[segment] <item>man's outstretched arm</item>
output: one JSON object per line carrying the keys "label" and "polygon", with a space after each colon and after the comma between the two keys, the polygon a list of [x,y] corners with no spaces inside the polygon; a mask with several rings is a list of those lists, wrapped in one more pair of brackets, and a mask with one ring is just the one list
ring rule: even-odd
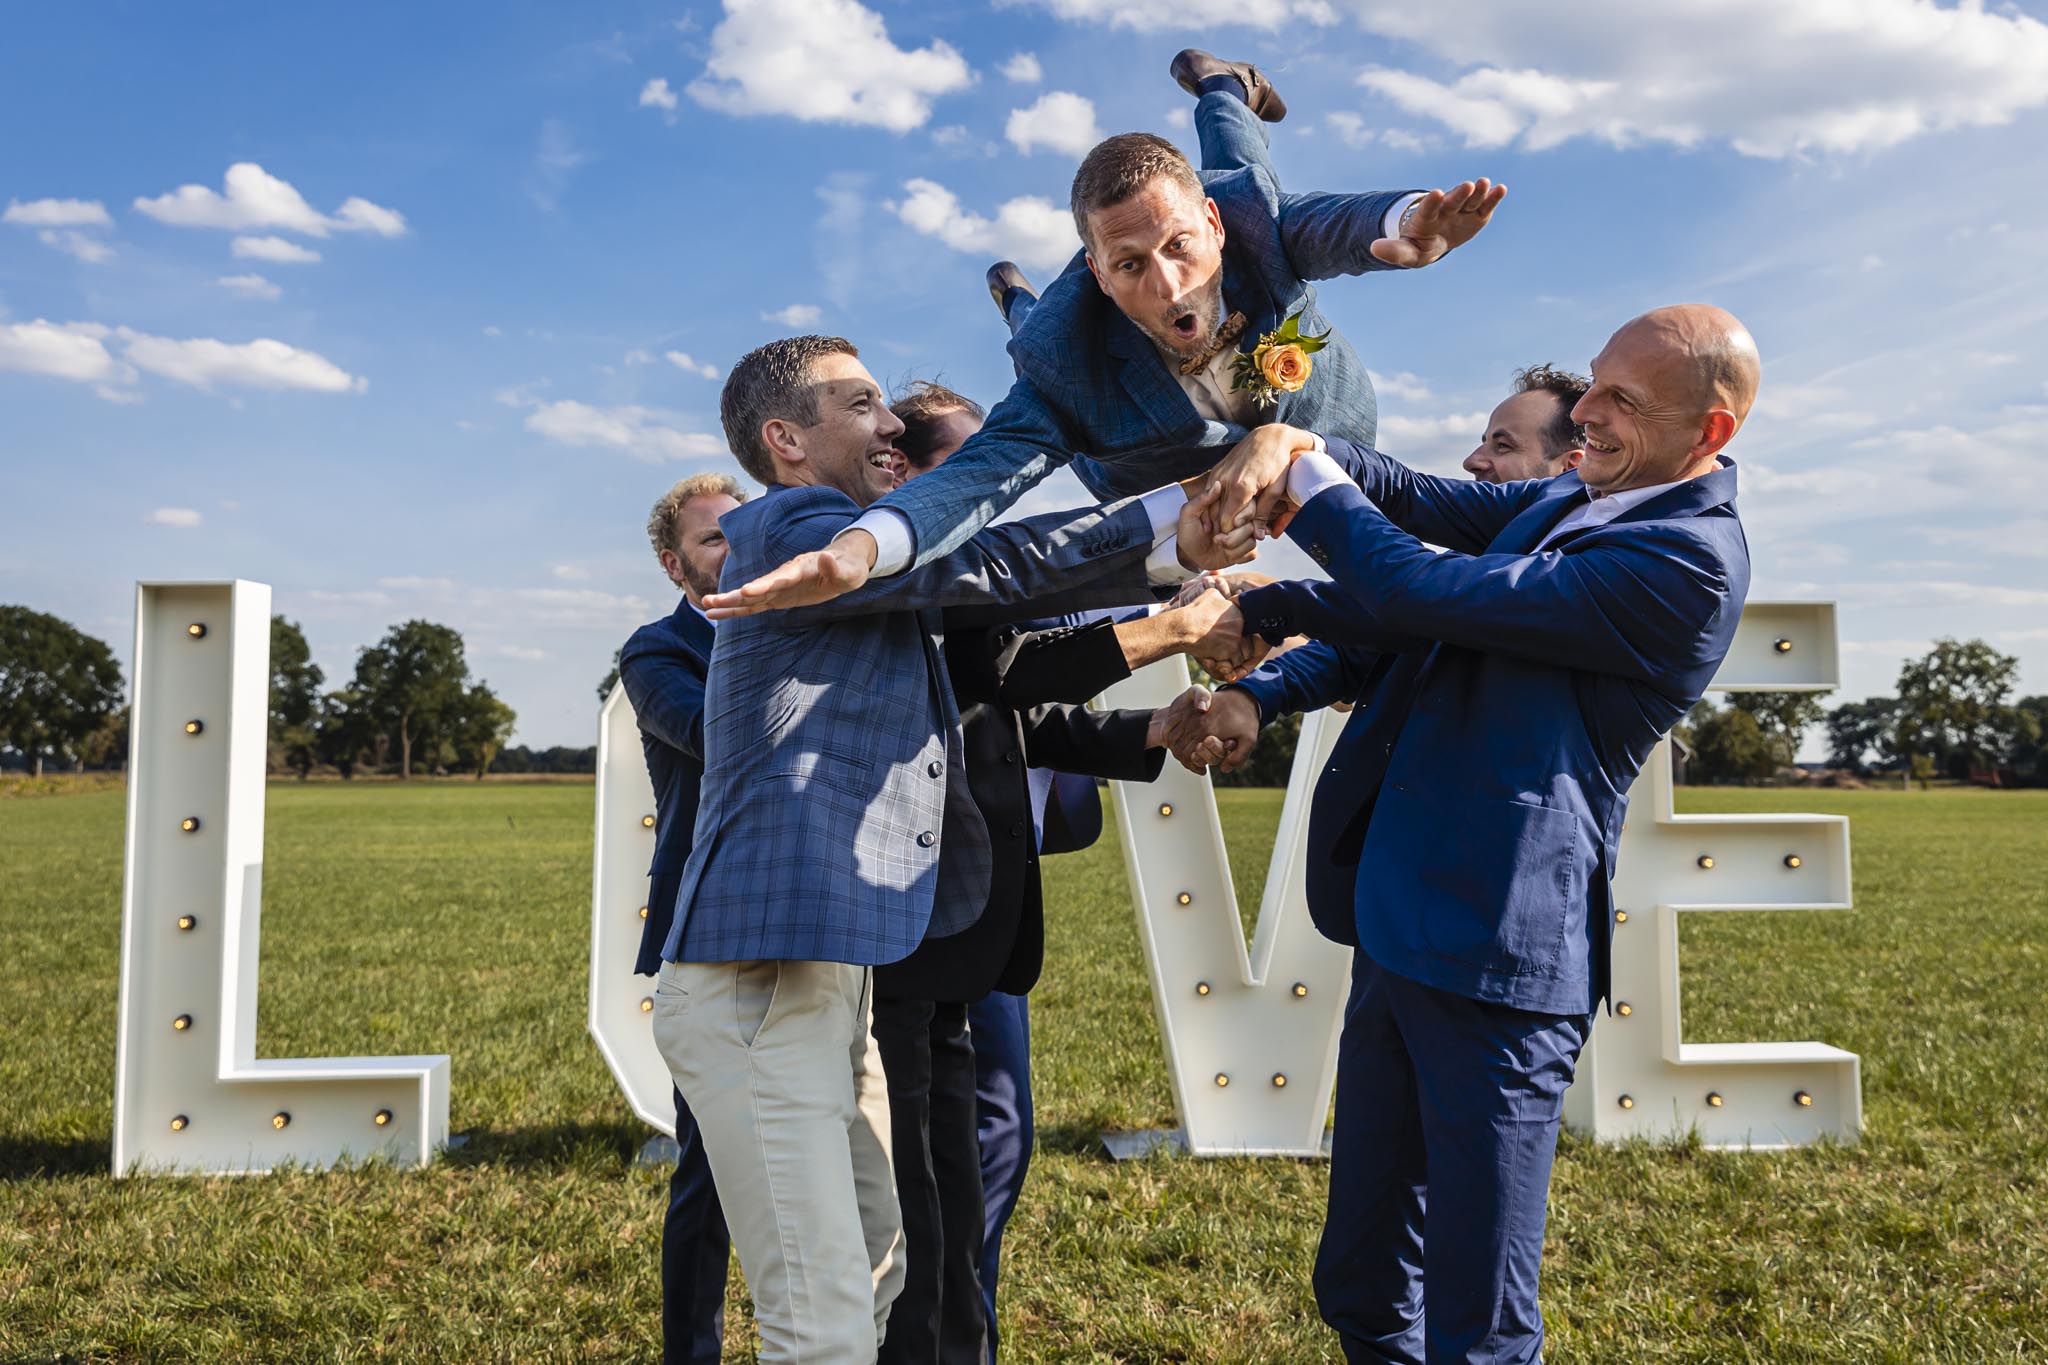
{"label": "man's outstretched arm", "polygon": [[1432,263],[1483,231],[1507,190],[1483,178],[1443,190],[1357,194],[1312,193],[1281,196],[1278,220],[1282,242],[1300,279],[1326,279],[1390,268],[1418,268]]}

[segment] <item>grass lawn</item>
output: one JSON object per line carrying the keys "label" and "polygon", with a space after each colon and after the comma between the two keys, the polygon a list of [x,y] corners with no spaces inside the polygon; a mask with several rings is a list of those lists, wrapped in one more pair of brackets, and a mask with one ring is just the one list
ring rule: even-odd
{"label": "grass lawn", "polygon": [[[123,809],[117,789],[0,803],[0,1360],[655,1360],[662,1175],[631,1166],[644,1131],[630,1116],[584,1029],[592,791],[586,784],[274,785],[265,875],[262,1055],[452,1053],[452,1127],[471,1142],[420,1173],[377,1168],[235,1180],[109,1178]],[[1858,908],[1846,913],[1692,916],[1685,929],[1686,1016],[1692,1040],[1820,1038],[1863,1055],[1867,1134],[1859,1145],[1771,1155],[1564,1143],[1554,1185],[1544,1290],[1555,1362],[2048,1360],[2048,793],[1686,791],[1682,810],[1820,810],[1851,815]],[[1320,1163],[1165,1159],[1113,1166],[1094,1145],[1098,1131],[1175,1122],[1117,849],[1104,847],[1048,864],[1052,950],[1034,1005],[1041,1146],[1008,1241],[1002,1327],[1009,1360],[1314,1362],[1335,1358],[1308,1291],[1326,1176]],[[1224,792],[1240,895],[1257,904],[1279,793]],[[735,1296],[729,1359],[753,1360],[750,1325]]]}

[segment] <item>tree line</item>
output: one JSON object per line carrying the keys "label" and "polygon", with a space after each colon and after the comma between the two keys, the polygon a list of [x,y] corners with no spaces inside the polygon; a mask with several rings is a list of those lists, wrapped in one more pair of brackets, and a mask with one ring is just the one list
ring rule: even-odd
{"label": "tree line", "polygon": [[[329,691],[300,626],[280,615],[271,619],[268,737],[271,769],[307,776],[317,767],[330,767],[347,779],[362,771],[394,771],[398,775],[468,771],[480,778],[495,765],[535,770],[535,755],[523,749],[510,762],[505,752],[517,715],[483,680],[472,680],[461,635],[452,628],[417,619],[391,627],[377,644],[359,649],[354,674],[347,684]],[[40,777],[47,763],[79,769],[124,766],[127,758],[128,714],[120,668],[107,644],[52,615],[17,606],[0,606],[0,758],[11,750],[16,762]]]}

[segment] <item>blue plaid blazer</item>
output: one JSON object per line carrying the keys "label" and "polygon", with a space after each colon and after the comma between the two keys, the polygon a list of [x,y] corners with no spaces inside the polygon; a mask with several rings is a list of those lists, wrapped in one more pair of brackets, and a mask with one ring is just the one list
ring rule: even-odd
{"label": "blue plaid blazer", "polygon": [[[939,468],[908,483],[880,503],[903,511],[913,525],[918,563],[950,551],[1059,466],[1070,462],[1089,490],[1101,497],[1129,496],[1207,471],[1245,429],[1201,418],[1154,344],[1102,292],[1079,254],[1047,289],[1008,347],[1019,378],[982,428]],[[1270,419],[1371,446],[1376,436],[1376,401],[1366,366],[1318,308],[1311,281],[1389,268],[1370,253],[1389,208],[1407,192],[1283,194],[1267,168],[1256,166],[1202,176],[1226,228],[1223,262],[1225,309],[1242,311],[1249,322],[1240,347],[1249,350],[1260,336],[1299,311],[1304,333],[1332,333],[1302,390],[1281,397]]]}
{"label": "blue plaid blazer", "polygon": [[[988,528],[948,556],[818,606],[726,620],[715,634],[704,708],[704,767],[694,845],[683,874],[664,957],[670,961],[817,960],[876,965],[905,958],[925,937],[954,934],[970,926],[989,900],[989,837],[967,789],[959,716],[938,644],[940,608],[991,619],[1127,603],[1149,597],[1144,565],[1153,535],[1144,507],[1132,500],[1102,508],[1051,514]],[[801,553],[822,548],[862,510],[841,491],[777,487],[720,518],[731,547],[721,582],[736,586]]]}

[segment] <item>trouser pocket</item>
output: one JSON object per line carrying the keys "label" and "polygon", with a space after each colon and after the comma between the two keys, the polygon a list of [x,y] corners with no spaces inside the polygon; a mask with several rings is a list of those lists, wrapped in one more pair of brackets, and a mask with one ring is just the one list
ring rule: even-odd
{"label": "trouser pocket", "polygon": [[759,960],[735,964],[734,997],[735,1025],[742,1045],[751,1048],[767,1022],[775,1004],[781,984],[784,964],[775,960]]}

